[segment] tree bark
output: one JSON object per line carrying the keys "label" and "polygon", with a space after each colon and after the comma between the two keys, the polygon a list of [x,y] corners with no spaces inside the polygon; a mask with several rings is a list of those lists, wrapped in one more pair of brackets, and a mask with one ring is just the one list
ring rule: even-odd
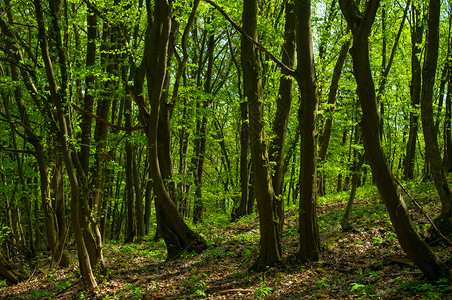
{"label": "tree bark", "polygon": [[[85,80],[86,86],[82,109],[91,113],[93,112],[94,98],[95,88],[96,90],[95,79],[93,70],[96,59],[97,22],[97,17],[93,10],[88,7],[86,15],[87,15],[87,34],[86,57],[86,64],[87,74]],[[79,159],[84,172],[88,174],[89,170],[90,150],[92,131],[92,125],[93,121],[92,117],[86,114],[81,114],[81,143],[79,155]]]}

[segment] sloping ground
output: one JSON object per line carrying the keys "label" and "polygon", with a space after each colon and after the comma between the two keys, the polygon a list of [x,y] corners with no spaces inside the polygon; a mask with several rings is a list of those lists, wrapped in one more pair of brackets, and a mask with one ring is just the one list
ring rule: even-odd
{"label": "sloping ground", "polygon": [[[133,244],[108,244],[105,248],[105,254],[110,270],[109,280],[99,278],[99,289],[93,294],[85,293],[75,262],[70,268],[54,270],[47,257],[34,261],[28,280],[17,285],[0,288],[0,297],[6,299],[120,299],[125,298],[148,299],[252,299],[257,298],[280,299],[349,299],[364,298],[387,299],[452,299],[452,288],[445,283],[433,284],[426,282],[419,270],[415,268],[401,251],[383,207],[377,197],[364,198],[355,205],[351,222],[356,230],[352,233],[342,233],[338,223],[346,204],[339,200],[320,205],[320,224],[324,250],[321,261],[301,265],[294,260],[298,242],[297,231],[297,216],[292,209],[286,215],[283,243],[284,259],[280,266],[271,268],[262,273],[249,273],[248,268],[257,254],[258,232],[256,217],[246,217],[237,222],[222,228],[205,225],[197,230],[203,233],[209,242],[209,249],[200,255],[187,254],[182,258],[164,262],[164,245],[149,241]],[[424,236],[428,227],[425,218],[412,209],[414,222]],[[440,244],[434,249],[451,266],[452,248]],[[434,215],[437,210],[436,203],[427,197],[420,203]]]}

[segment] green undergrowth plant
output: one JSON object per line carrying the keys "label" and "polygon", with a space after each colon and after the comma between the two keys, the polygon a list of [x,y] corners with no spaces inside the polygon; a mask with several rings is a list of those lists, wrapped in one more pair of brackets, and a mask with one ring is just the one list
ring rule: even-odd
{"label": "green undergrowth plant", "polygon": [[375,287],[371,284],[365,285],[367,284],[351,283],[351,290],[350,290],[354,295],[355,297],[366,296],[368,297],[373,295],[376,293],[373,291],[373,287]]}
{"label": "green undergrowth plant", "polygon": [[128,285],[127,283],[125,290],[131,293],[131,295],[127,297],[129,297],[133,299],[141,299],[143,295],[142,287],[141,286],[137,286],[133,284],[129,283]]}
{"label": "green undergrowth plant", "polygon": [[189,279],[182,282],[182,285],[186,287],[187,288],[194,290],[194,294],[198,296],[205,297],[206,297],[206,293],[205,292],[207,288],[207,282],[206,282],[210,277],[208,274],[204,273],[201,275],[197,275],[195,274],[191,275]]}
{"label": "green undergrowth plant", "polygon": [[51,298],[55,296],[55,293],[50,291],[32,291],[30,294],[30,299],[47,299]]}
{"label": "green undergrowth plant", "polygon": [[263,275],[259,275],[260,283],[259,287],[256,288],[254,292],[254,299],[261,299],[268,296],[273,290],[274,289],[266,285],[265,281],[265,274],[261,274]]}
{"label": "green undergrowth plant", "polygon": [[445,292],[449,287],[449,283],[447,279],[441,279],[434,283],[423,282],[416,280],[412,280],[404,282],[402,279],[397,279],[393,282],[398,285],[399,285],[398,289],[404,291],[411,293],[411,294],[419,296],[420,299],[443,299]]}

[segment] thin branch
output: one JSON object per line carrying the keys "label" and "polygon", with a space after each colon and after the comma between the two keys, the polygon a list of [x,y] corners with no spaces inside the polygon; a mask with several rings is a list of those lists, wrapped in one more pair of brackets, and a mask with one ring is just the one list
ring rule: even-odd
{"label": "thin branch", "polygon": [[404,25],[407,15],[409,6],[412,0],[408,0],[406,5],[400,26],[394,43],[388,63],[388,64],[383,72],[377,95],[378,95],[377,103],[378,103],[384,90],[386,84],[387,78],[391,69],[392,64],[395,56],[395,54],[402,31],[404,27]]}
{"label": "thin branch", "polygon": [[141,126],[134,127],[130,128],[122,127],[111,123],[104,119],[99,116],[96,115],[81,108],[74,104],[70,105],[76,110],[84,114],[101,122],[106,125],[119,131],[122,131],[131,132],[145,129],[145,127]]}
{"label": "thin branch", "polygon": [[0,151],[5,151],[19,153],[23,153],[35,155],[36,153],[32,151],[28,150],[24,150],[8,148],[6,147],[0,146]]}
{"label": "thin branch", "polygon": [[440,231],[436,226],[432,220],[429,216],[414,198],[402,184],[396,179],[395,178],[396,183],[401,187],[408,197],[412,200],[415,205],[427,219],[428,221],[431,225],[435,232],[436,233],[450,246],[452,246],[452,242],[440,232]]}
{"label": "thin branch", "polygon": [[220,12],[231,25],[242,35],[264,53],[281,68],[282,73],[286,75],[290,75],[296,78],[296,73],[293,69],[289,67],[280,60],[277,58],[268,50],[262,45],[247,34],[240,26],[236,24],[222,8],[214,2],[210,0],[203,0],[206,2],[211,5]]}

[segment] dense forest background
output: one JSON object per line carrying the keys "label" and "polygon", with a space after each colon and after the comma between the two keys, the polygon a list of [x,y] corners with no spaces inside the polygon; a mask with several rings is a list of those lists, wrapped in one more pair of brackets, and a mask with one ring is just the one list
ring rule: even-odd
{"label": "dense forest background", "polygon": [[[147,244],[162,250],[168,263],[212,251],[214,243],[205,228],[219,227],[226,236],[256,216],[254,247],[245,269],[257,274],[285,264],[289,251],[296,265],[320,261],[326,248],[326,228],[357,234],[353,208],[355,198],[374,215],[364,214],[377,223],[383,221],[399,249],[430,283],[450,281],[450,237],[452,225],[452,194],[447,177],[452,168],[452,66],[451,5],[449,1],[335,0],[251,0],[235,1],[187,0],[50,0],[46,1],[0,0],[0,130],[5,133],[0,136],[0,276],[4,286],[27,280],[32,262],[49,254],[52,268],[77,268],[85,290],[91,293],[108,280],[113,259],[103,252],[113,245]],[[336,208],[334,225],[324,220],[325,210],[338,201],[343,204]],[[266,296],[272,289],[265,286],[261,275],[260,296]],[[372,295],[363,285],[351,289],[361,295]],[[411,215],[419,213],[426,222],[421,224]],[[438,254],[438,244],[446,247]]]}

